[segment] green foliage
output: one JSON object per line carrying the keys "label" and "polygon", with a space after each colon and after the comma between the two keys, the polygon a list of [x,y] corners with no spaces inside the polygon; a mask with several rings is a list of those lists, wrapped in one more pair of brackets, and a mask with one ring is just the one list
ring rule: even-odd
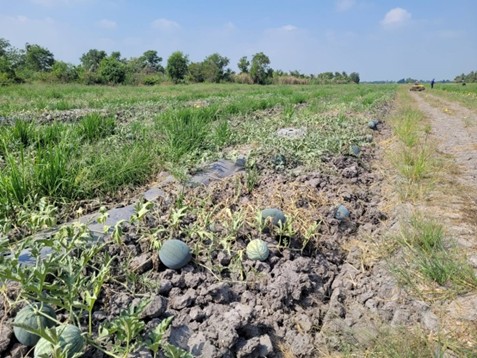
{"label": "green foliage", "polygon": [[355,72],[351,72],[353,73],[350,73],[349,77],[350,81],[355,82],[353,83],[359,84],[360,80],[359,74]]}
{"label": "green foliage", "polygon": [[27,43],[25,47],[25,64],[28,69],[33,71],[40,72],[50,71],[55,61],[54,59],[54,55],[47,49],[35,44],[29,44]]}
{"label": "green foliage", "polygon": [[229,81],[231,78],[231,73],[230,69],[226,69],[226,67],[229,63],[229,59],[218,54],[219,53],[215,53],[205,58],[204,62],[196,63],[191,63],[188,68],[189,72],[189,79],[195,82],[213,82],[217,83],[225,81]]}
{"label": "green foliage", "polygon": [[394,271],[402,283],[418,291],[418,287],[421,281],[430,282],[437,284],[451,292],[462,293],[477,287],[477,277],[469,264],[456,250],[452,248],[452,243],[444,243],[444,233],[442,225],[435,221],[427,219],[421,216],[412,216],[408,225],[402,228],[401,235],[397,240],[403,250],[404,260],[394,266]]}
{"label": "green foliage", "polygon": [[53,66],[52,69],[52,73],[56,79],[60,82],[66,83],[76,81],[79,77],[76,67],[70,64],[66,63],[62,61],[56,61]]}
{"label": "green foliage", "polygon": [[238,63],[237,65],[239,69],[242,73],[248,73],[249,71],[250,62],[248,60],[246,56],[244,56],[240,58]]}
{"label": "green foliage", "polygon": [[126,75],[126,69],[124,64],[115,56],[111,55],[110,57],[103,58],[100,63],[98,71],[100,75],[103,82],[109,84],[119,84],[124,82]]}
{"label": "green foliage", "polygon": [[252,56],[252,58],[250,70],[250,74],[255,84],[268,84],[273,74],[273,70],[269,67],[270,63],[270,59],[262,51]]}
{"label": "green foliage", "polygon": [[101,61],[105,58],[107,57],[107,55],[105,51],[95,49],[91,49],[86,53],[82,55],[80,59],[83,69],[88,72],[95,72],[99,69]]}
{"label": "green foliage", "polygon": [[167,62],[166,71],[168,75],[174,83],[178,83],[184,80],[187,74],[188,70],[188,63],[189,61],[186,55],[179,51],[176,51],[170,55]]}
{"label": "green foliage", "polygon": [[462,83],[460,82],[467,83],[472,83],[477,82],[477,71],[472,71],[467,74],[462,73],[462,74],[457,76],[454,78],[454,82],[455,82]]}
{"label": "green foliage", "polygon": [[153,50],[149,50],[144,52],[142,56],[139,59],[141,64],[142,70],[143,71],[148,74],[152,73],[156,73],[159,72],[164,73],[164,69],[162,65],[161,66],[162,59],[163,58],[158,56],[157,51]]}
{"label": "green foliage", "polygon": [[206,108],[202,110],[186,109],[163,114],[157,119],[158,123],[163,129],[165,136],[164,149],[164,155],[170,160],[174,162],[179,161],[186,153],[193,153],[198,150],[206,148],[207,144],[207,139],[209,135],[209,119],[207,115],[211,111]]}
{"label": "green foliage", "polygon": [[214,82],[218,83],[227,79],[227,73],[226,67],[230,61],[227,57],[222,56],[217,53],[207,56],[203,63],[205,67],[204,71],[205,73],[205,80],[208,82]]}
{"label": "green foliage", "polygon": [[85,116],[78,124],[77,128],[77,132],[81,139],[86,140],[91,142],[96,141],[101,138],[109,136],[113,134],[116,126],[115,119],[112,117],[104,117],[96,113],[92,113]]}

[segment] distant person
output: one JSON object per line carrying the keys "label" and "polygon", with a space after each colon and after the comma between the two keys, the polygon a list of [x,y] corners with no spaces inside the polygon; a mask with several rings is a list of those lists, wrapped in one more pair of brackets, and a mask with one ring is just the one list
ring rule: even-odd
{"label": "distant person", "polygon": [[432,79],[431,84],[431,88],[434,88],[435,80],[436,79]]}

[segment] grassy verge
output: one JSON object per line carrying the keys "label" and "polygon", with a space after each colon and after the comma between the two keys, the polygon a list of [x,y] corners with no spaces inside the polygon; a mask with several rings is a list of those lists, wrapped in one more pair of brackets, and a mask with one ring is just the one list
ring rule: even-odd
{"label": "grassy verge", "polygon": [[436,154],[435,142],[434,144],[429,136],[430,132],[430,127],[421,112],[414,108],[412,99],[407,92],[400,91],[398,99],[398,107],[395,113],[391,116],[390,121],[395,137],[388,150],[387,155],[394,168],[397,170],[397,189],[400,194],[401,201],[414,201],[422,199],[434,186],[439,177],[436,174],[442,169],[442,162]]}
{"label": "grassy verge", "polygon": [[445,239],[443,226],[435,221],[418,216],[413,216],[402,230],[400,235],[396,239],[401,249],[401,254],[399,258],[399,264],[394,264],[394,271],[400,282],[417,295],[427,299],[435,295],[439,297],[446,296],[453,296],[477,289],[477,278],[473,269],[467,261],[461,251]]}
{"label": "grassy verge", "polygon": [[444,98],[448,100],[457,102],[471,110],[476,111],[477,109],[477,83],[471,83],[464,86],[460,84],[446,84],[440,85],[430,92],[430,93]]}

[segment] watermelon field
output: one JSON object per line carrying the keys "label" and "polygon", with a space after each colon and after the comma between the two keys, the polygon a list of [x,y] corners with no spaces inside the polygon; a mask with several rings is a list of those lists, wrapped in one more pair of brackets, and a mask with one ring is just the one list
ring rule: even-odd
{"label": "watermelon field", "polygon": [[[468,356],[474,347],[462,338],[470,335],[445,333],[445,341],[433,324],[432,302],[476,290],[477,280],[469,264],[459,261],[450,278],[429,274],[412,260],[437,257],[431,263],[454,257],[446,245],[439,246],[443,236],[439,223],[406,210],[406,225],[398,225],[403,209],[432,199],[440,168],[429,140],[430,126],[405,87],[393,84],[285,85],[194,84],[129,87],[36,84],[0,87],[0,356],[17,357],[216,357],[414,356]],[[468,86],[465,92],[455,87],[435,91],[431,99],[415,93],[431,103],[450,99],[464,106],[476,91]],[[403,355],[401,338],[407,341],[413,355]],[[405,328],[418,323],[417,331]]]}

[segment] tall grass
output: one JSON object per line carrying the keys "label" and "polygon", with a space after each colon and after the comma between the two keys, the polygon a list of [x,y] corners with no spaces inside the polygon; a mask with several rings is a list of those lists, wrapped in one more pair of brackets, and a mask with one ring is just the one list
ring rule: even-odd
{"label": "tall grass", "polygon": [[85,140],[92,142],[105,137],[112,135],[114,132],[116,124],[113,117],[104,117],[96,113],[92,113],[87,115],[78,123],[77,127],[78,136]]}
{"label": "tall grass", "polygon": [[170,112],[158,118],[158,126],[162,127],[165,138],[163,148],[163,154],[166,159],[175,162],[179,161],[185,154],[194,152],[201,149],[206,149],[208,145],[209,127],[209,123],[213,120],[206,115],[208,111],[195,111],[192,109],[184,109],[179,111]]}
{"label": "tall grass", "polygon": [[394,271],[401,282],[417,292],[421,291],[423,286],[437,284],[449,294],[462,293],[477,288],[477,277],[473,269],[463,256],[455,249],[449,241],[445,242],[445,237],[442,225],[435,221],[416,215],[404,226],[397,241],[400,245],[404,259],[394,266]]}
{"label": "tall grass", "polygon": [[63,142],[61,145],[44,147],[37,150],[33,166],[32,181],[32,185],[34,185],[35,191],[40,197],[46,196],[56,198],[60,198],[75,199],[78,194],[77,184],[75,179],[78,168],[72,164],[76,155],[74,147]]}
{"label": "tall grass", "polygon": [[[21,110],[31,111],[28,115],[34,116],[35,110],[96,107],[103,110],[85,116],[77,121],[65,123],[57,121],[37,125],[34,120],[19,120],[10,125],[2,126],[0,133],[0,178],[2,185],[0,191],[1,215],[14,216],[13,205],[24,205],[34,208],[36,202],[45,195],[52,202],[68,202],[117,192],[121,188],[144,184],[158,169],[184,173],[199,163],[219,155],[219,151],[229,146],[257,143],[267,151],[295,153],[298,159],[317,161],[325,150],[337,152],[360,136],[355,129],[367,122],[363,119],[347,116],[337,118],[324,116],[320,113],[340,105],[340,114],[360,102],[359,98],[375,93],[387,97],[394,91],[393,87],[384,86],[378,90],[374,87],[358,86],[246,86],[232,85],[205,85],[146,87],[114,87],[67,85],[37,85],[13,86],[7,91],[0,87],[0,104],[6,115]],[[272,134],[285,123],[278,121],[281,108],[285,108],[291,125],[310,128],[311,135],[304,140],[285,142]],[[120,107],[134,115],[119,123],[114,117]],[[192,102],[198,99],[207,99],[201,107],[197,108]],[[349,95],[350,101],[345,104],[341,103],[342,95]],[[374,104],[368,108],[352,107],[360,113],[371,109]],[[306,110],[295,105],[307,102]]]}

